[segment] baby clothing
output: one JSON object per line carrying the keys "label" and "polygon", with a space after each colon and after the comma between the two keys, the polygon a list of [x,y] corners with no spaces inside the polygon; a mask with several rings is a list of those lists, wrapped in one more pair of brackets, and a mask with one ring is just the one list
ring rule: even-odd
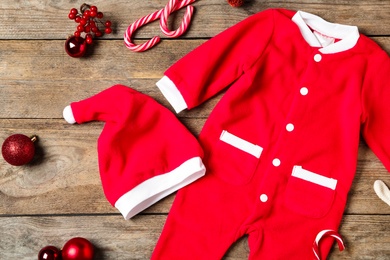
{"label": "baby clothing", "polygon": [[386,52],[366,36],[360,34],[357,27],[331,23],[306,12],[281,9],[270,9],[251,16],[198,47],[169,68],[157,85],[177,112],[197,106],[227,87],[228,89],[211,113],[198,138],[205,152],[204,160],[208,173],[202,178],[178,192],[161,235],[152,256],[155,260],[196,259],[221,259],[229,247],[242,236],[248,235],[251,259],[326,259],[335,237],[342,249],[343,245],[337,232],[343,213],[356,168],[360,131],[369,146],[390,171],[390,105],[390,59]]}
{"label": "baby clothing", "polygon": [[64,117],[68,123],[80,123],[96,120],[106,122],[98,141],[98,158],[100,174],[104,192],[108,201],[120,211],[125,219],[129,219],[154,203],[201,177],[205,174],[205,168],[202,162],[203,152],[197,140],[180,122],[173,113],[150,97],[125,86],[116,85],[84,100],[72,103],[64,109]]}

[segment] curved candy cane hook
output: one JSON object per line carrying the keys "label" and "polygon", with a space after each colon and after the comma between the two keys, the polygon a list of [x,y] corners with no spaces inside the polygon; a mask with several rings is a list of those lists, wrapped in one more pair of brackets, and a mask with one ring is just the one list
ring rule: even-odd
{"label": "curved candy cane hook", "polygon": [[141,18],[137,20],[127,28],[126,33],[125,31],[124,39],[126,47],[133,51],[135,51],[139,52],[147,50],[151,48],[155,45],[160,42],[160,37],[156,36],[155,36],[151,39],[139,45],[133,43],[131,38],[135,31],[144,25],[154,21],[160,18],[160,10]]}
{"label": "curved candy cane hook", "polygon": [[[194,0],[180,0],[182,1],[174,0],[169,0],[169,1],[165,8],[164,8],[160,18],[160,27],[163,32],[166,36],[174,38],[178,37],[184,33],[187,29],[189,25],[192,18],[194,7],[188,4],[190,4],[196,1]],[[181,2],[183,5],[183,1],[187,7],[187,8],[180,26],[177,30],[173,31],[169,31],[167,23],[168,17],[171,13],[175,11],[175,6]]]}
{"label": "curved candy cane hook", "polygon": [[[128,27],[124,35],[124,39],[126,47],[133,51],[140,52],[145,51],[151,48],[161,41],[160,37],[156,36],[142,44],[138,45],[132,42],[132,36],[136,30],[144,25],[154,21],[160,18],[161,20],[162,13],[167,10],[164,16],[165,26],[167,22],[166,21],[169,14],[184,7],[184,6],[188,6],[184,17],[181,25],[179,29],[173,32],[168,30],[167,25],[164,29],[162,28],[164,34],[165,34],[169,37],[177,37],[184,33],[188,26],[192,16],[193,11],[193,7],[188,5],[196,1],[194,0],[170,0],[170,1],[165,8],[143,17],[137,20],[132,24]],[[160,26],[161,28],[161,21]]]}
{"label": "curved candy cane hook", "polygon": [[320,241],[324,238],[328,237],[332,237],[337,240],[338,246],[340,251],[343,251],[345,248],[344,242],[341,236],[336,231],[332,230],[323,230],[317,234],[316,238],[313,244],[313,249],[312,247],[315,257],[315,259],[320,260],[321,260],[320,253],[320,248],[319,250],[320,245]]}

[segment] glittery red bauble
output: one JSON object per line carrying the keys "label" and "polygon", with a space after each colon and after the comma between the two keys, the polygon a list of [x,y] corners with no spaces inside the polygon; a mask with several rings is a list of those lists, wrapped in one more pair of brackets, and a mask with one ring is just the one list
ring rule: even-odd
{"label": "glittery red bauble", "polygon": [[65,260],[92,260],[94,255],[94,248],[91,242],[84,238],[80,237],[77,237],[70,239],[64,246],[62,250],[62,259]]}
{"label": "glittery red bauble", "polygon": [[42,248],[39,253],[38,256],[38,260],[60,260],[61,258],[61,251],[57,248],[53,246],[47,246],[43,248]]}
{"label": "glittery red bauble", "polygon": [[68,55],[75,58],[80,57],[84,55],[86,51],[87,43],[84,38],[80,37],[72,36],[66,40],[65,45],[65,49]]}
{"label": "glittery red bauble", "polygon": [[228,3],[233,7],[239,7],[243,5],[244,1],[245,0],[227,0]]}
{"label": "glittery red bauble", "polygon": [[36,135],[30,138],[22,134],[15,134],[8,137],[4,142],[2,146],[2,154],[5,160],[11,165],[18,166],[26,164],[32,160],[34,156],[35,152],[35,147],[33,142],[36,140]]}

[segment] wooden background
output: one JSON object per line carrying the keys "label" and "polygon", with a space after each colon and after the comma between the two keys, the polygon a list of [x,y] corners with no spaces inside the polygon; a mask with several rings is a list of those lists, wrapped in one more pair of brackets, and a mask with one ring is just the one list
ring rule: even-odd
{"label": "wooden background", "polygon": [[[114,33],[97,40],[84,58],[74,60],[64,52],[64,40],[75,31],[76,23],[66,18],[71,7],[78,8],[84,2],[72,0],[0,0],[0,138],[1,142],[11,134],[39,135],[36,157],[31,164],[20,167],[10,166],[0,157],[0,259],[36,259],[40,248],[50,244],[61,248],[68,239],[77,236],[82,236],[92,241],[97,249],[97,259],[148,259],[158,238],[174,197],[170,196],[127,222],[109,205],[102,192],[97,165],[96,141],[102,128],[102,123],[97,122],[80,125],[68,125],[62,118],[62,109],[71,102],[86,98],[118,83],[130,86],[153,97],[163,104],[170,107],[154,85],[168,67],[191,50],[216,34],[250,15],[268,8],[277,7],[306,11],[319,15],[332,22],[355,25],[390,53],[390,0],[351,0],[249,1],[241,8],[232,8],[223,0],[200,0],[194,4],[196,11],[191,27],[187,34],[178,39],[165,39],[153,50],[143,53],[134,53],[125,48],[122,36],[128,25],[140,17],[163,7],[168,0],[121,0],[111,1],[97,0],[93,2],[113,23]],[[390,208],[375,195],[372,186],[375,179],[382,179],[390,186],[390,176],[370,149],[362,142],[360,146],[358,167],[340,231],[345,238],[347,249],[341,253],[335,247],[328,259],[390,259]],[[199,132],[205,120],[220,96],[218,96],[200,107],[180,114],[180,119],[196,136]],[[245,237],[234,245],[224,259],[247,259],[249,250]],[[138,31],[137,44],[156,35],[162,35],[156,22]],[[176,25],[182,16],[181,10],[175,18],[169,20]]]}

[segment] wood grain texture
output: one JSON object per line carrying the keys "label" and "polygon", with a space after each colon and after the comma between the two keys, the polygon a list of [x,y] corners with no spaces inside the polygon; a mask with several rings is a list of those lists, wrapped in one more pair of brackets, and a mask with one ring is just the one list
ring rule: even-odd
{"label": "wood grain texture", "polygon": [[[64,46],[65,38],[75,30],[76,24],[67,18],[70,8],[80,6],[81,2],[70,0],[3,0],[0,4],[0,107],[0,141],[14,133],[37,134],[39,138],[36,155],[32,163],[21,167],[10,166],[0,159],[0,260],[35,259],[41,247],[51,244],[61,248],[68,239],[80,235],[91,240],[97,248],[97,259],[148,259],[159,236],[174,198],[174,194],[162,200],[129,221],[125,221],[115,208],[111,206],[105,198],[99,176],[96,143],[103,126],[103,122],[93,122],[80,125],[69,125],[62,118],[62,109],[71,102],[86,98],[116,84],[126,85],[150,96],[172,110],[169,104],[157,89],[155,83],[169,66],[192,50],[220,32],[251,15],[265,9],[278,7],[311,12],[333,22],[355,25],[390,54],[390,1],[376,0],[339,0],[263,1],[247,0],[243,8],[232,8],[223,0],[199,0],[194,4],[196,11],[189,31],[179,39],[164,39],[156,48],[144,53],[133,53],[124,46],[123,34],[128,25],[140,17],[163,7],[168,0],[141,1],[137,0],[93,1],[113,23],[114,32],[95,42],[93,48],[89,49],[85,58],[75,59],[65,55]],[[360,144],[356,176],[352,186],[340,231],[347,243],[346,252],[339,252],[336,245],[328,259],[364,259],[387,260],[390,255],[390,208],[375,195],[372,186],[375,180],[382,179],[390,186],[390,175],[363,140]],[[199,133],[208,116],[223,94],[223,92],[196,108],[179,114],[179,119],[196,137]],[[247,259],[249,254],[248,240],[244,237],[232,246],[223,259],[231,260]],[[140,29],[135,35],[137,44],[156,35],[163,36],[157,22]],[[169,22],[176,28],[183,14],[183,9]]]}
{"label": "wood grain texture", "polygon": [[[241,8],[235,9],[226,4],[226,0],[198,0],[194,5],[197,10],[191,26],[191,30],[183,37],[211,37],[248,16],[268,8],[283,8],[295,10],[302,10],[317,14],[327,20],[345,24],[358,25],[364,33],[372,35],[390,35],[390,28],[387,23],[377,23],[389,17],[390,1],[374,0],[370,1],[358,0],[353,2],[346,0],[335,0],[325,1],[321,0],[281,1],[271,1],[250,0]],[[19,1],[2,1],[0,8],[0,39],[64,39],[75,31],[76,23],[68,19],[69,10],[74,7],[79,8],[81,2],[74,1],[34,0],[23,0]],[[105,38],[122,38],[125,30],[130,24],[139,18],[162,8],[166,5],[167,1],[163,0],[156,0],[148,1],[136,0],[128,1],[124,0],[112,1],[97,0],[92,2],[105,14],[105,18],[110,19],[113,23],[114,33]],[[144,27],[136,34],[136,38],[150,38],[155,35],[163,36],[158,27],[158,22]],[[182,11],[172,23],[177,24],[182,16]]]}
{"label": "wood grain texture", "polygon": [[[62,108],[71,102],[86,98],[116,84],[121,84],[129,86],[154,98],[167,107],[171,108],[155,86],[156,81],[162,76],[164,71],[176,61],[195,48],[206,40],[176,40],[166,41],[156,48],[144,53],[134,53],[125,48],[122,41],[102,41],[97,44],[88,58],[76,59],[67,56],[63,49],[64,41],[58,40],[48,41],[38,40],[32,41],[27,44],[23,41],[11,40],[9,41],[0,41],[0,96],[5,98],[0,99],[0,118],[62,118]],[[196,109],[179,114],[183,117],[207,117],[221,96],[220,95]],[[373,39],[390,54],[390,37],[373,37]]]}
{"label": "wood grain texture", "polygon": [[[0,120],[0,139],[2,140],[13,133],[18,132],[30,135],[37,134],[39,138],[37,145],[37,156],[31,164],[21,167],[12,166],[0,160],[0,215],[49,214],[73,214],[118,213],[105,199],[101,186],[98,168],[96,145],[97,139],[103,127],[103,123],[95,122],[78,125],[68,125],[64,120],[22,119]],[[375,194],[371,187],[376,179],[386,180],[390,186],[388,173],[379,160],[365,144],[361,143],[359,150],[359,158],[356,176],[350,194],[350,199],[346,209],[346,214],[390,214],[390,207],[386,207]],[[181,118],[181,120],[194,135],[198,135],[205,121],[205,118]],[[168,213],[173,199],[173,195],[145,212]]]}
{"label": "wood grain texture", "polygon": [[[126,222],[119,216],[59,216],[51,217],[45,216],[0,218],[0,232],[2,236],[0,246],[0,259],[13,260],[11,259],[26,260],[34,259],[41,248],[49,244],[61,248],[69,238],[81,236],[90,240],[96,246],[97,259],[110,260],[149,259],[167,216],[143,215]],[[370,260],[387,260],[390,253],[390,226],[382,224],[390,221],[390,216],[345,216],[340,231],[344,238],[347,249],[340,253],[335,245],[328,259],[333,260],[337,259]],[[249,249],[246,236],[232,246],[223,259],[231,260],[248,259]]]}

